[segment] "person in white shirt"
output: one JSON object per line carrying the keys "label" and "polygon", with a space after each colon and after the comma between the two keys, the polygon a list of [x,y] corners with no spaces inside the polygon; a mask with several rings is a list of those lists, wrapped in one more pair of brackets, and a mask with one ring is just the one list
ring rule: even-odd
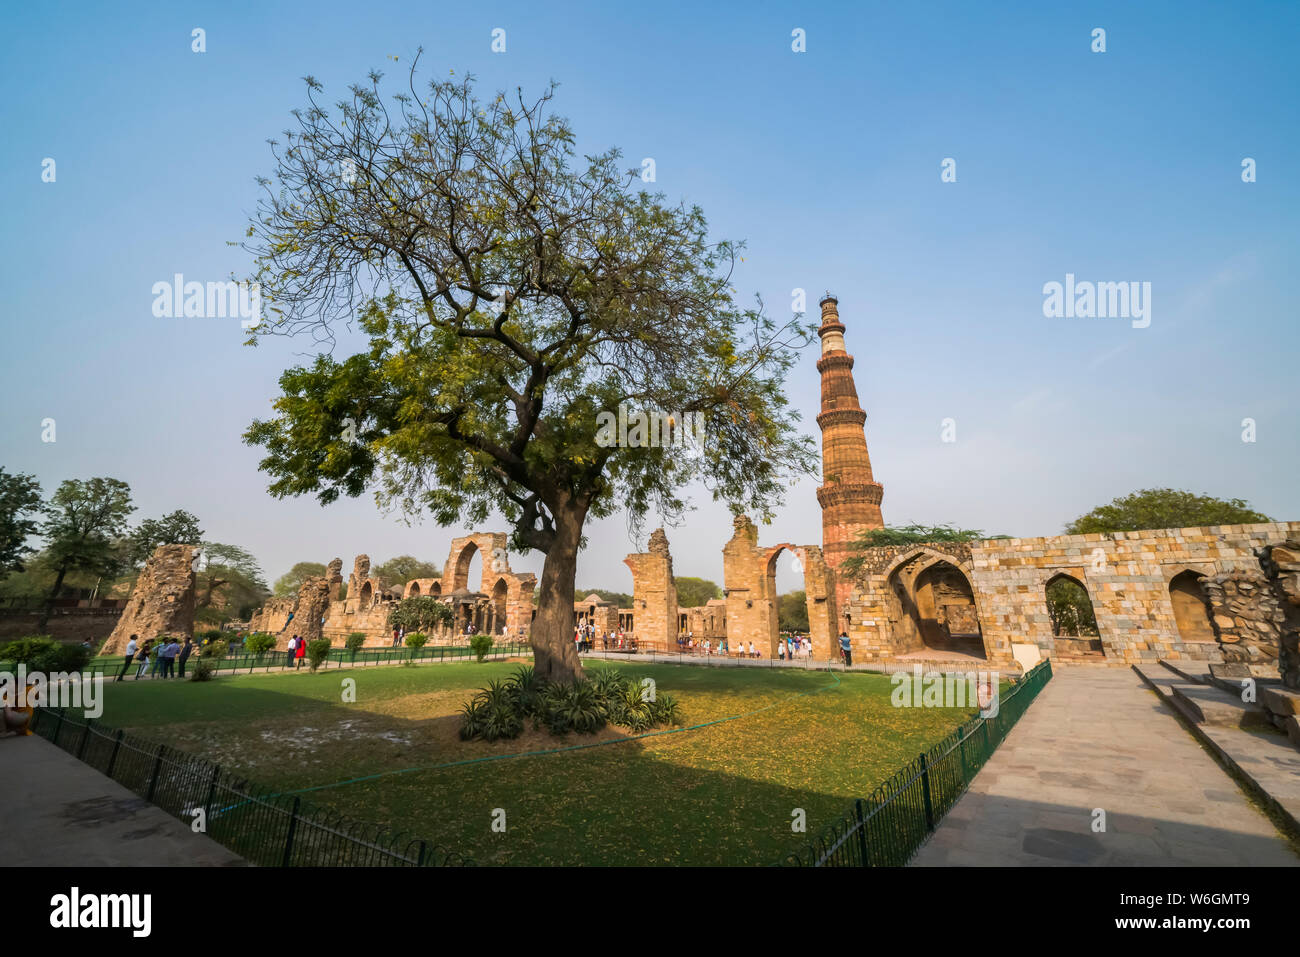
{"label": "person in white shirt", "polygon": [[748,645],[748,651],[750,657],[756,657],[755,647],[753,641],[750,641]]}
{"label": "person in white shirt", "polygon": [[137,635],[132,634],[125,649],[125,661],[122,669],[114,681],[122,681],[135,655],[138,648],[137,639]]}

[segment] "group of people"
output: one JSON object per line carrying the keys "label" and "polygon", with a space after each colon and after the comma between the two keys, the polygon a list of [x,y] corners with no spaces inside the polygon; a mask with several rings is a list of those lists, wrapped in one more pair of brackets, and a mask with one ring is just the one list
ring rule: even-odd
{"label": "group of people", "polygon": [[138,635],[132,634],[125,649],[125,661],[115,681],[123,681],[133,663],[137,664],[135,680],[145,677],[177,677],[184,679],[186,663],[194,648],[193,638],[187,636],[183,644],[175,637],[162,637],[158,639],[147,639],[141,644]]}
{"label": "group of people", "polygon": [[307,640],[295,633],[291,638],[287,646],[286,655],[286,667],[295,667],[300,668],[305,660]]}

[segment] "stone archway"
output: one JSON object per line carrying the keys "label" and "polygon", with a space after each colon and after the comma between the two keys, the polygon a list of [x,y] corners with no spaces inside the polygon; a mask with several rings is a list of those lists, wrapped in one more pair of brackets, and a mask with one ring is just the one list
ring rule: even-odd
{"label": "stone archway", "polygon": [[979,603],[966,571],[951,557],[924,548],[900,556],[891,566],[886,575],[891,642],[898,656],[916,652],[963,656],[988,659],[980,618]]}
{"label": "stone archway", "polygon": [[1207,577],[1199,572],[1189,569],[1174,576],[1169,582],[1169,592],[1177,630],[1182,641],[1186,643],[1203,643],[1214,644],[1217,640],[1210,614],[1209,603],[1201,582]]}
{"label": "stone archway", "polygon": [[1105,653],[1090,593],[1079,576],[1062,570],[1051,576],[1044,585],[1044,598],[1053,635],[1053,650],[1056,655],[1104,657]]}

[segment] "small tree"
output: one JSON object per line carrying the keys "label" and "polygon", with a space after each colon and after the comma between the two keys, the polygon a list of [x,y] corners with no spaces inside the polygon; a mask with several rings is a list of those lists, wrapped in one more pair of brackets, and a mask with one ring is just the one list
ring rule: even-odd
{"label": "small tree", "polygon": [[93,478],[88,480],[68,480],[63,482],[51,498],[47,512],[48,516],[41,529],[48,542],[46,557],[56,574],[43,611],[36,627],[38,631],[44,629],[67,574],[75,570],[108,577],[121,568],[125,560],[121,539],[125,531],[127,516],[134,510],[128,483],[112,478]]}
{"label": "small tree", "polygon": [[470,646],[478,661],[482,662],[490,652],[493,646],[493,639],[491,635],[483,633],[473,635],[470,641]]}
{"label": "small tree", "polygon": [[1219,525],[1263,523],[1273,521],[1268,516],[1253,510],[1244,499],[1223,500],[1207,495],[1196,495],[1186,491],[1164,488],[1139,490],[1096,508],[1068,524],[1065,529],[1066,534],[1108,533],[1115,532]]}
{"label": "small tree", "polygon": [[330,639],[320,638],[308,642],[306,654],[311,669],[314,673],[318,668],[328,657],[331,647]]}
{"label": "small tree", "polygon": [[247,638],[244,643],[245,649],[250,653],[256,656],[260,657],[275,647],[276,641],[276,637],[268,633],[254,633]]}
{"label": "small tree", "polygon": [[875,547],[931,543],[964,543],[992,539],[1007,538],[1007,535],[989,535],[979,529],[964,529],[948,524],[932,526],[914,523],[905,525],[884,527],[860,532],[856,538],[849,543],[849,549],[857,554],[850,554],[841,565],[842,574],[855,577],[860,571],[867,557],[862,552]]}
{"label": "small tree", "polygon": [[454,613],[448,605],[433,596],[420,596],[401,600],[389,611],[388,628],[400,628],[409,632],[430,629],[442,625],[450,625],[454,620]]}
{"label": "small tree", "polygon": [[426,645],[428,638],[424,633],[416,632],[417,633],[408,634],[405,639],[405,643],[413,652],[417,652]]}
{"label": "small tree", "polygon": [[351,656],[351,659],[355,661],[357,652],[363,647],[367,637],[366,633],[362,632],[352,632],[346,637],[344,646]]}

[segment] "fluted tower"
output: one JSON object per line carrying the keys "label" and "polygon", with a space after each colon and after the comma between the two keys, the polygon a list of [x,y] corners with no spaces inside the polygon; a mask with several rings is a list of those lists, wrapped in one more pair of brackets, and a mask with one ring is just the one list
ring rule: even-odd
{"label": "fluted tower", "polygon": [[[884,526],[880,505],[883,493],[882,485],[874,480],[865,437],[866,414],[860,406],[852,373],[854,358],[846,352],[844,340],[845,327],[839,319],[836,298],[828,293],[820,302],[822,320],[818,333],[821,340],[821,357],[817,364],[821,377],[821,410],[816,420],[822,432],[823,482],[816,494],[823,511],[823,553],[828,566],[835,571],[848,554],[848,544],[860,531]],[[837,587],[841,610],[847,597],[847,583],[838,583],[846,587]]]}

